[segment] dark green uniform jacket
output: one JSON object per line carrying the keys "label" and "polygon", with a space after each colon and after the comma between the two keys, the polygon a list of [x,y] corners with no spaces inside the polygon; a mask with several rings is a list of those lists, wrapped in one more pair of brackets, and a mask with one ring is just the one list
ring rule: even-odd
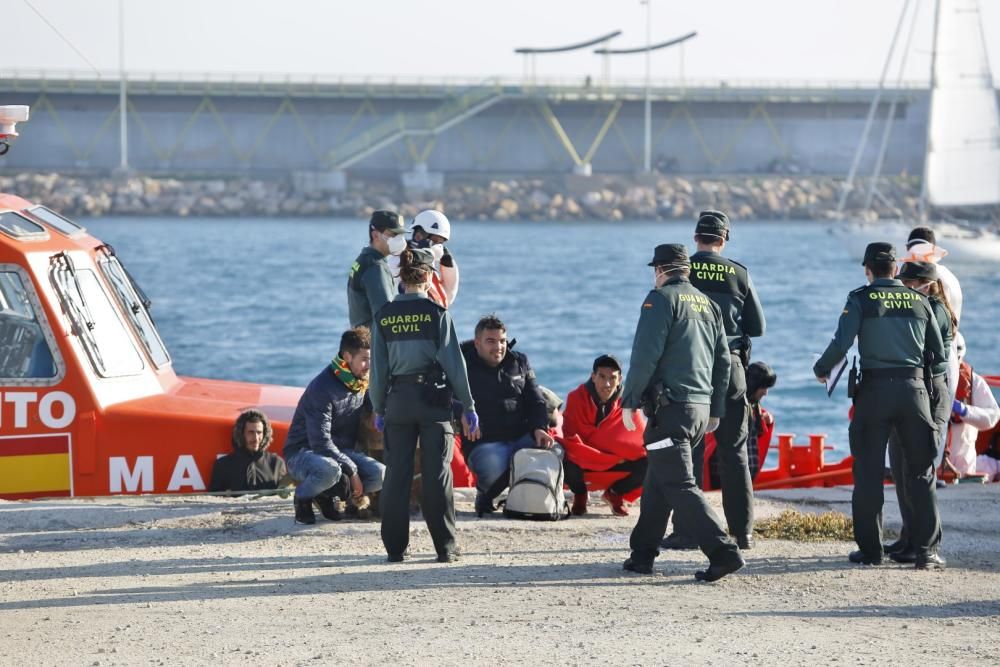
{"label": "dark green uniform jacket", "polygon": [[369,394],[375,414],[384,414],[385,400],[392,376],[418,374],[430,371],[436,362],[444,370],[455,396],[467,411],[475,407],[469,386],[465,362],[456,336],[452,319],[446,310],[422,294],[400,294],[376,313],[372,334],[372,358]]}
{"label": "dark green uniform jacket", "polygon": [[392,275],[385,257],[377,250],[370,246],[364,248],[351,267],[347,286],[348,312],[351,328],[362,325],[370,327],[375,313],[393,298],[395,291]]}
{"label": "dark green uniform jacket", "polygon": [[729,383],[731,358],[719,307],[684,278],[675,277],[659,288],[650,291],[643,303],[634,339],[629,367],[624,386],[622,407],[635,409],[640,407],[644,390],[662,381],[667,399],[673,402],[707,404],[711,405],[710,416],[722,418],[725,410],[725,394]]}
{"label": "dark green uniform jacket", "polygon": [[925,366],[924,349],[928,352],[932,365],[946,360],[946,354],[939,326],[927,297],[905,286],[897,279],[880,278],[850,293],[839,321],[838,328],[831,342],[814,366],[814,372],[817,377],[828,377],[832,369],[847,353],[857,337],[861,369],[917,368]]}
{"label": "dark green uniform jacket", "polygon": [[949,312],[943,301],[932,295],[929,299],[937,322],[939,327],[945,351],[945,360],[932,365],[931,370],[932,377],[937,377],[947,372],[948,368],[948,359],[950,356],[951,345],[954,338],[954,326]]}
{"label": "dark green uniform jacket", "polygon": [[766,323],[762,308],[748,271],[742,264],[713,252],[701,251],[691,256],[691,271],[690,280],[693,285],[719,305],[730,350],[737,350],[740,346],[740,339],[744,334],[750,337],[760,337],[765,333]]}

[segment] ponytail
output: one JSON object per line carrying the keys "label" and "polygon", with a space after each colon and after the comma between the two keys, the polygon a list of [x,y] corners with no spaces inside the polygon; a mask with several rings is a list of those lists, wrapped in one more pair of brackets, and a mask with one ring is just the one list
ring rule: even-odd
{"label": "ponytail", "polygon": [[407,248],[400,255],[399,272],[400,280],[404,285],[413,286],[420,286],[426,283],[430,271],[425,266],[414,264],[413,259],[413,253],[411,249]]}

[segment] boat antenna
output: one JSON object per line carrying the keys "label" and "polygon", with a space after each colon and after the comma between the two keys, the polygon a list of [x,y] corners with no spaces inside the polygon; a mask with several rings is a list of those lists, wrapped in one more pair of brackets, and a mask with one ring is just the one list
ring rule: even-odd
{"label": "boat antenna", "polygon": [[[868,211],[872,206],[874,197],[877,191],[877,182],[880,176],[888,146],[889,140],[893,126],[905,69],[921,6],[921,0],[916,0],[911,19],[910,25],[905,44],[903,48],[896,81],[890,106],[888,110],[875,166],[871,175],[868,189],[863,210]],[[880,198],[884,199],[879,192]]]}
{"label": "boat antenna", "polygon": [[857,148],[847,177],[843,185],[837,208],[838,218],[842,215],[849,194],[853,187],[853,183],[865,148],[877,108],[880,102],[884,87],[886,78],[904,22],[911,0],[905,0],[903,8],[899,18],[881,74],[876,92],[872,100],[868,113],[860,142]]}
{"label": "boat antenna", "polygon": [[927,126],[925,142],[923,174],[918,207],[920,222],[926,222],[928,213],[927,208],[929,163],[928,156],[931,149],[931,134],[934,90],[937,84],[936,73],[937,45],[941,5],[940,0],[935,0],[935,7],[932,41],[930,79]]}

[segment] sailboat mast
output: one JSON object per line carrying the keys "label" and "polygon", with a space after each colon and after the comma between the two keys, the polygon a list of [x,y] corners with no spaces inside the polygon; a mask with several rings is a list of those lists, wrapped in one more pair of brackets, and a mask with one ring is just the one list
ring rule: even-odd
{"label": "sailboat mast", "polygon": [[931,144],[931,136],[933,105],[933,100],[937,83],[936,74],[937,47],[941,6],[941,0],[935,0],[934,18],[931,55],[930,86],[928,100],[928,112],[924,154],[925,158],[919,203],[919,217],[922,223],[927,221],[928,180]]}

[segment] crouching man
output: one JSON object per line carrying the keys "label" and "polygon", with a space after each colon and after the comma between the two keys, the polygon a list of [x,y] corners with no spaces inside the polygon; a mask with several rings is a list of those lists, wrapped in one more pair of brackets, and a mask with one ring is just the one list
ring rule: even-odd
{"label": "crouching man", "polygon": [[289,430],[284,449],[285,458],[290,475],[297,481],[295,496],[295,522],[302,524],[315,524],[313,504],[317,505],[324,517],[330,520],[340,520],[340,514],[334,502],[334,497],[350,501],[356,508],[367,505],[361,497],[381,489],[385,470],[384,465],[356,450],[359,426],[366,400],[371,353],[371,342],[368,328],[361,326],[342,334],[338,356],[309,383],[298,403]]}

